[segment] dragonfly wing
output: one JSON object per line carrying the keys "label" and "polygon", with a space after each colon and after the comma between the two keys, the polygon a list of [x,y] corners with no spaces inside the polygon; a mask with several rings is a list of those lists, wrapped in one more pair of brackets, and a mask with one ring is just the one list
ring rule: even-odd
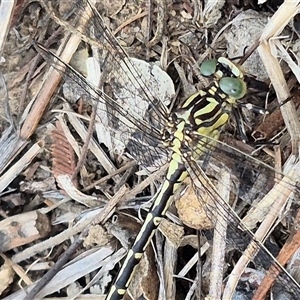
{"label": "dragonfly wing", "polygon": [[[137,161],[147,167],[153,166],[157,167],[166,162],[166,158],[161,159],[160,156],[167,157],[166,153],[160,154],[162,148],[158,142],[161,136],[161,130],[169,113],[166,107],[175,93],[173,84],[171,79],[155,65],[150,65],[140,60],[130,58],[110,31],[102,18],[91,2],[91,1],[76,1],[76,15],[74,25],[69,21],[64,21],[61,15],[51,5],[51,1],[45,1],[48,12],[57,23],[75,34],[79,35],[100,53],[97,57],[101,70],[100,87],[93,83],[86,84],[85,76],[74,75],[73,69],[63,66],[63,62],[59,62],[60,66],[53,62],[51,64],[57,69],[61,69],[65,77],[70,77],[97,101],[101,102],[98,114],[102,124],[101,128],[101,137],[103,132],[107,135],[105,131],[106,123],[114,134],[111,144],[116,152],[122,152],[125,147],[132,149]],[[111,88],[107,93],[107,86]],[[107,106],[106,110],[103,106]]]}
{"label": "dragonfly wing", "polygon": [[[222,232],[224,238],[228,241],[231,246],[243,253],[246,251],[241,263],[241,272],[243,272],[248,263],[255,258],[255,264],[258,269],[265,272],[265,269],[273,265],[273,275],[268,275],[276,277],[278,272],[281,272],[278,278],[278,282],[284,287],[288,284],[294,294],[298,298],[300,294],[300,287],[284,268],[280,265],[263,244],[266,237],[270,230],[262,231],[261,226],[256,232],[252,232],[248,227],[249,221],[247,216],[246,224],[241,219],[243,215],[239,215],[231,206],[229,201],[224,199],[220,190],[228,190],[231,194],[230,198],[235,200],[238,205],[240,201],[248,200],[245,207],[252,204],[255,210],[259,210],[262,206],[265,210],[258,212],[264,216],[260,216],[259,222],[263,221],[264,227],[270,228],[277,218],[280,212],[293,193],[299,193],[296,184],[299,173],[299,167],[297,164],[276,184],[271,189],[264,183],[256,184],[255,189],[259,188],[259,193],[254,193],[258,199],[246,199],[246,196],[252,194],[250,190],[253,183],[247,176],[237,176],[237,170],[240,172],[241,168],[249,169],[251,165],[252,170],[261,168],[260,172],[265,172],[265,176],[275,172],[273,168],[266,165],[247,155],[237,152],[227,151],[216,142],[216,151],[211,151],[211,163],[205,164],[205,173],[196,161],[187,158],[189,171],[199,203],[206,213],[211,223],[213,228],[217,228],[221,224],[226,224],[228,227],[227,233]],[[218,177],[217,173],[227,168],[232,178],[230,184],[222,178]],[[225,156],[229,155],[231,162],[230,168],[217,161],[218,157],[217,152],[221,153],[222,161],[226,161]],[[215,184],[207,174],[209,173],[213,174],[210,168],[214,169],[213,178],[217,178],[218,189]],[[262,205],[259,200],[266,201],[270,205]],[[256,223],[250,225],[256,228]],[[241,213],[245,214],[246,208]],[[218,234],[222,231],[219,229]],[[240,159],[242,155],[244,159]],[[233,167],[237,168],[235,171]],[[255,255],[259,252],[258,256]]]}
{"label": "dragonfly wing", "polygon": [[[138,107],[134,109],[129,105],[121,103],[113,97],[114,95],[110,96],[102,91],[104,89],[97,88],[80,73],[69,65],[65,64],[62,60],[53,53],[40,45],[36,45],[38,50],[52,66],[66,78],[70,79],[85,92],[85,98],[92,102],[97,104],[98,121],[101,122],[103,131],[108,130],[112,133],[114,143],[121,143],[120,146],[126,148],[135,155],[136,161],[147,168],[160,166],[166,163],[168,152],[160,142],[161,136],[161,131],[154,126],[155,124],[160,126],[164,123],[157,123],[155,116],[153,125],[147,120],[147,116],[150,118],[145,111],[146,105],[142,108]],[[140,114],[145,116],[143,120]]]}

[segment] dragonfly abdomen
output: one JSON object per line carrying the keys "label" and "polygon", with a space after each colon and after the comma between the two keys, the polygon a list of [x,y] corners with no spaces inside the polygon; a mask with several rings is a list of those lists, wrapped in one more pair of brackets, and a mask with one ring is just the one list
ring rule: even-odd
{"label": "dragonfly abdomen", "polygon": [[138,235],[132,247],[129,251],[121,269],[114,285],[107,296],[105,300],[117,300],[122,299],[130,283],[132,275],[146,248],[149,244],[155,232],[171,203],[173,194],[177,190],[181,182],[188,176],[183,163],[179,163],[175,160],[171,160],[169,169],[166,178],[158,195],[154,202]]}

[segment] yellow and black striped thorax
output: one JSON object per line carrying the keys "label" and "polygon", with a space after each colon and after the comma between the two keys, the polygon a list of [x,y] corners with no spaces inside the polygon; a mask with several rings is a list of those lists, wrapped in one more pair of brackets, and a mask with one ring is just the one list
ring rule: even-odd
{"label": "yellow and black striped thorax", "polygon": [[232,110],[235,105],[237,100],[242,98],[246,93],[246,85],[243,73],[235,64],[224,58],[220,58],[217,60],[210,60],[202,64],[201,71],[205,76],[213,76],[214,80],[208,87],[191,96],[178,108],[170,114],[168,125],[164,132],[164,136],[169,138],[165,140],[165,144],[180,156],[183,156],[183,151],[187,148],[193,150],[191,154],[195,158],[202,154],[206,149],[213,145],[213,141],[218,139],[222,128],[228,120]]}

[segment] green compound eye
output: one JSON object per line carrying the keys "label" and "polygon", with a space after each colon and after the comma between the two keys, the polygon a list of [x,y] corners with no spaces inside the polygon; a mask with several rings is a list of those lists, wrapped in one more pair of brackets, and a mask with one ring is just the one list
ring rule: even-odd
{"label": "green compound eye", "polygon": [[217,60],[213,59],[209,60],[208,60],[202,63],[200,67],[200,71],[202,75],[207,77],[210,76],[216,72],[217,62]]}
{"label": "green compound eye", "polygon": [[221,79],[220,78],[219,85],[222,91],[228,95],[233,97],[236,99],[240,99],[245,96],[245,95],[247,91],[246,85],[244,81],[237,78],[225,77]]}

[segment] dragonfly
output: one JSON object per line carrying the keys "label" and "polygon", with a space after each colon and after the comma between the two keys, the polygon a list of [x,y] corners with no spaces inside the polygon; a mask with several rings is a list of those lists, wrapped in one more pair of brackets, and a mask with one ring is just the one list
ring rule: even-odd
{"label": "dragonfly", "polygon": [[[103,19],[91,1],[87,0],[76,1],[76,13],[84,22],[84,26],[80,24],[73,25],[59,17],[47,6],[50,15],[58,24],[79,35],[86,42],[101,51],[100,67],[102,72],[100,87],[88,81],[85,77],[41,45],[36,46],[37,50],[50,61],[51,65],[82,88],[93,101],[105,106],[113,122],[106,124],[113,133],[117,131],[113,124],[117,121],[125,128],[121,135],[131,156],[142,166],[147,169],[151,166],[162,167],[167,161],[169,166],[159,192],[155,197],[141,229],[127,255],[116,279],[106,297],[107,300],[122,299],[126,293],[134,271],[173,200],[172,196],[186,177],[190,175],[197,195],[213,225],[226,219],[232,233],[226,237],[229,244],[242,251],[246,250],[237,241],[243,239],[247,244],[251,239],[251,244],[260,255],[255,264],[264,271],[263,262],[267,262],[275,267],[279,282],[291,292],[297,300],[300,296],[300,287],[292,277],[276,260],[243,222],[234,210],[222,196],[205,173],[206,161],[214,158],[218,161],[220,156],[228,156],[236,164],[241,166],[252,165],[252,170],[258,167],[269,173],[273,168],[218,141],[221,133],[228,120],[247,92],[245,77],[241,68],[224,57],[204,63],[201,68],[202,73],[213,78],[211,83],[186,99],[176,108],[170,110],[153,88],[147,84],[136,65],[130,58],[106,25]],[[131,82],[135,91],[135,108],[129,107],[126,102],[119,101],[114,94],[109,95],[102,89],[106,81],[117,89],[121,87],[124,91],[128,90],[127,82]],[[282,190],[287,187],[296,193],[296,183],[287,176],[282,179],[274,188],[277,195],[283,194]],[[268,188],[258,184],[258,192],[260,199],[269,192]],[[203,190],[208,196],[210,203],[204,201]],[[199,160],[205,161],[199,166]],[[149,111],[152,117],[146,116]],[[123,81],[124,75],[127,81]]]}

